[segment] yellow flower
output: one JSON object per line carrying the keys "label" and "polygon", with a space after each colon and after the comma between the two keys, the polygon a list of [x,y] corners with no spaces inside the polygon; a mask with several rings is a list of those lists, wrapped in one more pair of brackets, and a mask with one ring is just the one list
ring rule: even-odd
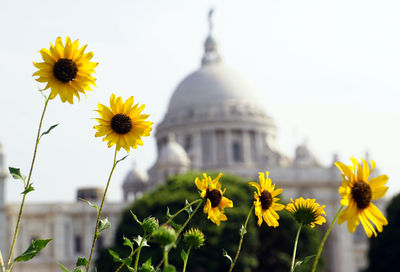
{"label": "yellow flower", "polygon": [[100,124],[93,127],[97,130],[95,137],[101,137],[105,136],[102,140],[108,142],[108,147],[115,145],[118,151],[122,147],[128,152],[130,151],[130,147],[137,148],[137,145],[143,145],[142,137],[150,135],[151,127],[153,123],[145,120],[149,115],[141,113],[145,106],[144,104],[140,106],[137,104],[133,105],[134,99],[133,97],[128,98],[124,103],[121,97],[116,98],[114,93],[110,98],[110,107],[107,107],[99,103],[97,112],[98,112],[101,118],[95,118]]}
{"label": "yellow flower", "polygon": [[52,89],[49,98],[53,100],[58,94],[63,102],[67,101],[72,104],[73,102],[73,96],[80,97],[79,93],[85,93],[86,90],[91,90],[90,85],[95,86],[95,78],[90,75],[95,72],[94,68],[99,64],[95,62],[90,62],[93,56],[93,52],[85,53],[86,45],[78,49],[79,45],[78,39],[73,42],[72,43],[70,38],[66,36],[65,46],[63,45],[61,37],[58,37],[54,47],[50,42],[50,50],[43,48],[40,52],[44,61],[40,63],[33,62],[34,66],[40,70],[34,73],[33,76],[40,76],[36,80],[43,83],[47,83],[45,89]]}
{"label": "yellow flower", "polygon": [[268,224],[266,225],[275,227],[279,226],[278,220],[279,216],[275,211],[281,211],[285,206],[279,203],[275,203],[280,199],[275,197],[282,193],[282,189],[275,189],[275,184],[272,185],[271,179],[268,178],[269,174],[270,173],[266,172],[267,179],[262,171],[259,174],[259,180],[260,184],[253,182],[249,182],[249,185],[253,186],[257,188],[257,190],[254,194],[255,202],[254,200],[255,210],[255,214],[258,218],[258,225],[261,226],[263,219]]}
{"label": "yellow flower", "polygon": [[371,237],[372,235],[377,236],[376,228],[380,232],[382,232],[384,226],[388,224],[387,220],[377,207],[371,201],[383,197],[388,189],[388,187],[384,186],[388,180],[388,176],[384,175],[370,179],[368,178],[375,167],[375,162],[371,160],[371,170],[370,170],[367,162],[362,158],[362,167],[355,157],[351,158],[352,165],[348,166],[340,162],[335,162],[335,164],[343,174],[342,175],[342,184],[339,188],[339,192],[342,197],[341,205],[348,207],[339,215],[338,223],[341,224],[347,220],[347,224],[349,232],[353,233],[361,220],[361,222],[368,237]]}
{"label": "yellow flower", "polygon": [[201,180],[196,176],[195,183],[197,187],[201,192],[201,197],[206,199],[206,203],[204,206],[204,213],[208,214],[208,218],[218,226],[220,225],[220,221],[225,221],[228,219],[224,213],[224,207],[233,207],[233,202],[227,198],[223,196],[226,189],[221,190],[221,184],[219,181],[222,176],[222,172],[214,179],[213,179],[205,173],[203,173],[203,179]]}
{"label": "yellow flower", "polygon": [[316,199],[304,199],[302,196],[294,201],[291,198],[291,203],[287,204],[286,209],[293,215],[297,222],[301,224],[310,226],[312,229],[317,224],[321,225],[327,221],[322,215],[326,215],[325,210],[324,212],[325,205],[321,206],[317,203],[316,204]]}

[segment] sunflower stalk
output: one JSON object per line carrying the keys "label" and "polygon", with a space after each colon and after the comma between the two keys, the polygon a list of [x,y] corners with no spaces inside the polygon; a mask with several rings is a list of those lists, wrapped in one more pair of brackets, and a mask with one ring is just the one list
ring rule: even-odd
{"label": "sunflower stalk", "polygon": [[98,228],[101,214],[104,202],[108,189],[111,179],[112,175],[117,164],[118,163],[116,159],[117,157],[117,151],[118,153],[117,147],[115,150],[113,164],[112,169],[111,169],[107,183],[103,196],[99,210],[97,214],[97,216],[94,234],[93,233],[93,238],[90,255],[89,258],[86,268],[86,271],[90,271],[90,266],[93,255],[94,248],[98,237],[101,234],[98,234]]}
{"label": "sunflower stalk", "polygon": [[140,243],[137,249],[137,252],[135,260],[134,268],[134,272],[137,272],[138,262],[139,264],[139,259],[141,251],[143,244],[144,240],[145,241],[147,240],[144,238],[140,240]]}
{"label": "sunflower stalk", "polygon": [[344,207],[345,206],[341,206],[338,210],[326,233],[325,234],[321,242],[315,259],[313,264],[312,271],[313,272],[315,272],[316,271],[319,260],[320,257],[324,246],[327,239],[332,229],[340,214]]}
{"label": "sunflower stalk", "polygon": [[231,264],[229,271],[230,272],[232,271],[236,263],[240,253],[242,244],[244,237],[244,236],[246,232],[247,225],[251,214],[252,214],[254,208],[254,204],[253,204],[247,216],[243,229],[241,231],[241,235],[238,247],[234,260]]}
{"label": "sunflower stalk", "polygon": [[[201,199],[201,200],[198,204],[194,210],[189,216],[188,218],[177,233],[177,237],[176,239],[177,241],[180,235],[187,225],[194,215],[199,209],[203,203],[204,201],[204,199]],[[165,255],[164,257],[160,262],[155,269],[157,271],[166,260],[165,259]],[[168,255],[169,251],[173,248],[171,247],[169,247],[166,254]]]}
{"label": "sunflower stalk", "polygon": [[189,256],[192,246],[189,246],[186,256],[186,258],[184,260],[184,264],[182,272],[185,272],[186,270],[187,263],[189,258]]}
{"label": "sunflower stalk", "polygon": [[[49,100],[49,97],[46,97],[45,103],[44,106],[40,120],[38,129],[36,139],[33,155],[29,173],[26,184],[24,183],[25,187],[24,188],[24,192],[26,192],[31,184],[32,183],[30,183],[33,171],[34,165],[36,159],[37,151],[41,136],[41,130],[43,121],[48,104]],[[18,216],[17,222],[14,233],[11,247],[8,260],[7,262],[6,271],[11,271],[12,265],[12,259],[15,247],[15,244],[18,236],[19,228],[22,216],[24,206],[27,193],[24,193],[23,196]]]}
{"label": "sunflower stalk", "polygon": [[292,257],[291,268],[290,272],[293,272],[295,268],[295,260],[297,248],[299,237],[303,224],[300,224],[297,232],[295,240],[293,253]]}

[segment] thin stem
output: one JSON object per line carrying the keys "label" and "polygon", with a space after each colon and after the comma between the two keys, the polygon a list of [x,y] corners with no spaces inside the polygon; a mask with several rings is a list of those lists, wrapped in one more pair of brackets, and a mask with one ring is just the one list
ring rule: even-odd
{"label": "thin stem", "polygon": [[[129,256],[129,258],[133,257],[138,250],[140,248],[135,248],[137,249],[133,250]],[[119,272],[125,265],[126,264],[122,263],[121,264],[115,271],[115,272]],[[148,239],[152,236],[150,236],[145,239]]]}
{"label": "thin stem", "polygon": [[[41,129],[44,117],[47,107],[49,101],[49,97],[46,97],[45,105],[44,106],[38,128],[35,145],[34,151],[30,168],[29,174],[27,179],[27,183],[24,182],[25,188],[24,186],[24,190],[27,190],[29,188],[30,182],[32,175],[35,161],[39,142],[40,140]],[[9,267],[11,263],[15,247],[15,245],[17,238],[19,230],[20,223],[22,216],[24,206],[26,197],[27,194],[23,194],[23,196],[18,216],[17,223],[15,229],[12,243],[11,247],[7,264],[7,267]],[[11,271],[11,268],[8,270]]]}
{"label": "thin stem", "polygon": [[143,237],[140,242],[137,252],[135,261],[134,272],[138,271],[137,270],[139,259],[141,250],[143,243],[144,240],[145,242],[145,238]]}
{"label": "thin stem", "polygon": [[169,249],[167,249],[164,247],[163,257],[164,263],[164,268],[168,266],[168,257]]}
{"label": "thin stem", "polygon": [[298,229],[294,245],[293,256],[292,254],[291,270],[289,271],[293,272],[294,270],[295,260],[297,248],[300,232],[301,232],[302,224],[300,224]]}
{"label": "thin stem", "polygon": [[4,264],[1,251],[0,249],[0,267],[2,272],[6,271],[5,270]]}
{"label": "thin stem", "polygon": [[[186,226],[203,203],[204,201],[204,199],[199,199],[202,201],[200,202],[199,202],[195,209],[190,215],[181,228],[177,233],[177,240],[182,232]],[[165,260],[165,258],[163,258],[159,264],[157,266],[155,270],[157,271],[163,263]],[[168,252],[173,248],[171,247],[169,247]]]}
{"label": "thin stem", "polygon": [[242,244],[244,237],[244,235],[246,232],[247,225],[249,220],[250,216],[251,215],[254,208],[254,204],[253,204],[248,214],[244,225],[244,229],[242,231],[238,247],[234,260],[231,264],[229,271],[230,272],[232,271],[236,263],[240,253]]}
{"label": "thin stem", "polygon": [[189,206],[190,207],[195,204],[199,202],[203,201],[203,199],[198,199],[188,204],[183,208],[170,217],[164,224],[165,226],[165,224],[169,224],[174,218],[182,212],[186,210]]}
{"label": "thin stem", "polygon": [[113,173],[116,166],[117,151],[117,147],[115,150],[113,165],[112,169],[111,169],[107,183],[103,196],[99,210],[97,216],[96,224],[92,243],[91,250],[88,263],[86,267],[86,271],[90,272],[89,271],[90,266],[93,255],[94,248],[98,237],[100,235],[97,235],[98,227],[102,210],[105,199],[108,189],[111,179]]}
{"label": "thin stem", "polygon": [[185,272],[186,270],[186,268],[189,256],[192,246],[190,246],[187,253],[186,259],[184,261],[183,271],[181,272]]}
{"label": "thin stem", "polygon": [[339,216],[344,207],[345,206],[341,206],[338,210],[334,218],[329,227],[322,240],[319,247],[316,258],[315,258],[312,269],[312,272],[314,272],[316,271],[319,260],[320,257],[324,246],[327,239],[333,227]]}

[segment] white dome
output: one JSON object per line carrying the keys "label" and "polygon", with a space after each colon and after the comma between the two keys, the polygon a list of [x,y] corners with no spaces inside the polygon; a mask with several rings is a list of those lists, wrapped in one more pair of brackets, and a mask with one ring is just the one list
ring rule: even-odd
{"label": "white dome", "polygon": [[263,107],[259,104],[260,98],[256,89],[245,77],[233,70],[224,66],[222,62],[213,62],[204,65],[198,70],[186,77],[177,87],[170,100],[168,112],[183,110],[190,108],[196,108],[204,106],[225,103],[233,101],[261,108]]}
{"label": "white dome", "polygon": [[185,166],[189,165],[189,159],[186,152],[185,151],[182,146],[177,143],[171,136],[170,139],[166,145],[162,147],[158,160],[158,164],[163,165]]}

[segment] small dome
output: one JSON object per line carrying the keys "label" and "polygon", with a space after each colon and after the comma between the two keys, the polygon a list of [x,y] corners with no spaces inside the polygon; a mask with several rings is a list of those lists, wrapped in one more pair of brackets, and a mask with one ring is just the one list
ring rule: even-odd
{"label": "small dome", "polygon": [[130,171],[128,173],[123,183],[123,187],[130,186],[139,187],[144,186],[147,184],[148,180],[148,176],[146,172],[137,167],[136,163],[134,162],[132,167]]}
{"label": "small dome", "polygon": [[221,62],[212,62],[204,65],[198,70],[188,76],[178,85],[171,98],[169,105],[168,112],[186,110],[189,108],[196,108],[211,105],[233,102],[239,102],[260,108],[262,109],[257,89],[253,85],[253,84],[239,73],[227,67]]}
{"label": "small dome", "polygon": [[163,165],[184,166],[188,166],[190,162],[190,161],[187,154],[181,145],[176,142],[174,138],[170,134],[169,139],[167,144],[161,148],[160,154],[158,160],[158,164]]}
{"label": "small dome", "polygon": [[320,164],[317,159],[312,152],[311,152],[306,144],[301,144],[296,148],[295,153],[295,158],[293,162],[294,166],[307,167],[320,166]]}

